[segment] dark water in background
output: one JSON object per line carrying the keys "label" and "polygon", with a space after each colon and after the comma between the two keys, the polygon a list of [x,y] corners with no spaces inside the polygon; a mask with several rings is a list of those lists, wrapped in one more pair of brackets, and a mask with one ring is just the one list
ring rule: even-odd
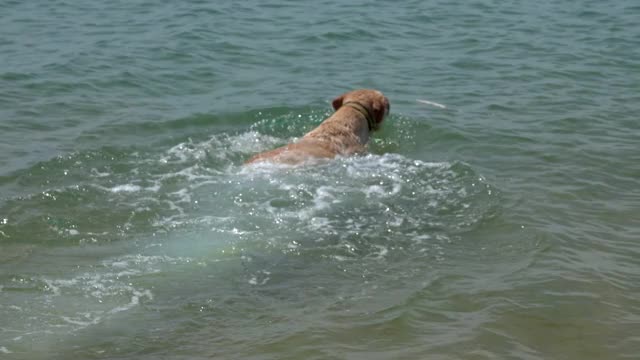
{"label": "dark water in background", "polygon": [[[636,1],[474,1],[335,2],[327,1],[162,2],[158,1],[1,1],[0,17],[0,357],[10,359],[189,359],[212,358],[291,359],[636,359],[640,351],[640,7]],[[391,99],[391,115],[372,143],[370,155],[306,168],[240,167],[241,162],[253,153],[283,144],[314,127],[330,113],[329,101],[341,92],[362,86],[380,89]],[[422,98],[448,105],[445,110],[415,101]]]}

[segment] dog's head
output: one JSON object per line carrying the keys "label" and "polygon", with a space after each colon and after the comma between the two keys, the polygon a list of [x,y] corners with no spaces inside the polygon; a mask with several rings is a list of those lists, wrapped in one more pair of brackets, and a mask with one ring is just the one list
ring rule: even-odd
{"label": "dog's head", "polygon": [[388,99],[379,91],[368,89],[359,89],[361,90],[356,90],[345,93],[333,100],[332,104],[334,109],[337,110],[345,104],[350,103],[356,103],[364,107],[367,111],[369,116],[372,117],[373,123],[372,130],[376,130],[379,129],[380,125],[383,121],[386,115],[388,115],[390,107]]}

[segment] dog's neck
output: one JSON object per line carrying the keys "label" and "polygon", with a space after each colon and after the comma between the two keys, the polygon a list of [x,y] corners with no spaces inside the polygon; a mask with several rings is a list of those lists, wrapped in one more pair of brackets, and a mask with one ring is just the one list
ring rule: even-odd
{"label": "dog's neck", "polygon": [[343,103],[342,106],[347,106],[352,108],[361,113],[365,118],[367,122],[369,133],[373,130],[375,125],[375,121],[368,108],[356,101],[350,101]]}
{"label": "dog's neck", "polygon": [[333,151],[339,154],[348,155],[364,151],[371,132],[373,119],[366,107],[359,103],[349,101],[344,103],[332,116],[328,118],[314,130],[308,133],[303,137],[303,141],[307,140],[320,141],[333,149]]}

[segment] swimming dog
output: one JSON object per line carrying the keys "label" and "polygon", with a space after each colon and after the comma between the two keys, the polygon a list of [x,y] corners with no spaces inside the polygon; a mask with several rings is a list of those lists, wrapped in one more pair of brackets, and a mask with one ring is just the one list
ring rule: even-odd
{"label": "swimming dog", "polygon": [[366,152],[366,145],[372,132],[378,130],[385,117],[388,115],[390,107],[388,99],[379,91],[370,89],[359,89],[342,94],[332,101],[332,105],[335,111],[330,117],[326,119],[317,127],[295,142],[276,149],[257,154],[248,159],[245,163],[270,162],[288,164],[299,164],[309,160],[318,159],[329,159],[339,156],[347,156]]}

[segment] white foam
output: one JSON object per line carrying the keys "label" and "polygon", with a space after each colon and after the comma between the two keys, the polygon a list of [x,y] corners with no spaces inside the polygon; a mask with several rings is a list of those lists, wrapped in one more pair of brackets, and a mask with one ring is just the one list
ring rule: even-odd
{"label": "white foam", "polygon": [[239,172],[240,175],[271,174],[276,174],[283,170],[292,169],[296,167],[295,165],[286,164],[264,161],[262,162],[256,162],[248,164],[245,166],[240,167]]}
{"label": "white foam", "polygon": [[264,135],[256,131],[250,131],[228,138],[229,146],[230,151],[248,154],[252,154],[267,150],[281,143],[286,142],[281,139],[266,135]]}
{"label": "white foam", "polygon": [[61,294],[61,288],[64,287],[70,287],[75,285],[78,284],[78,279],[65,280],[65,279],[52,280],[44,278],[41,280],[46,284],[48,289],[53,293],[53,295],[57,296]]}
{"label": "white foam", "polygon": [[246,154],[257,153],[267,149],[272,148],[278,144],[288,142],[285,140],[279,139],[253,131],[249,131],[238,135],[218,134],[213,136],[205,141],[195,143],[191,138],[186,142],[180,143],[172,147],[159,159],[160,163],[167,164],[176,164],[202,161],[208,157],[224,161],[239,153]]}
{"label": "white foam", "polygon": [[0,346],[0,353],[9,354],[13,353],[6,348],[7,347],[1,346]]}
{"label": "white foam", "polygon": [[378,251],[377,253],[374,253],[374,258],[379,260],[384,258],[389,252],[389,250],[387,247],[380,245],[374,245],[375,248],[379,250]]}
{"label": "white foam", "polygon": [[[263,285],[267,283],[270,279],[269,275],[271,275],[271,272],[264,270],[260,270],[257,274],[253,275],[248,281],[249,284],[254,285]],[[262,278],[261,280],[259,279]]]}
{"label": "white foam", "polygon": [[[189,182],[193,182],[201,180],[211,180],[213,176],[220,175],[220,172],[214,169],[207,168],[197,164],[186,167],[180,170],[175,172],[171,172],[164,174],[160,175],[157,180],[161,183],[163,181],[176,178],[183,177]],[[148,189],[154,189],[162,185],[157,184],[152,187]]]}
{"label": "white foam", "polygon": [[166,155],[160,159],[160,163],[184,163],[194,159],[196,160],[204,158],[206,155],[206,147],[207,143],[194,144],[190,138],[187,143],[180,143],[174,146],[166,151]]}
{"label": "white foam", "polygon": [[398,227],[402,225],[404,221],[404,217],[400,216],[394,216],[396,217],[392,217],[392,219],[387,221],[386,224],[391,227]]}
{"label": "white foam", "polygon": [[243,235],[249,233],[248,231],[242,231],[234,227],[229,231],[231,234],[238,235]]}
{"label": "white foam", "polygon": [[367,197],[371,197],[374,195],[378,195],[382,196],[386,193],[382,187],[383,186],[375,185],[371,185],[373,186],[366,187],[364,190],[365,194]]}
{"label": "white foam", "polygon": [[108,190],[114,193],[127,192],[129,193],[141,191],[141,187],[137,185],[129,184],[126,184],[122,185],[118,185]]}
{"label": "white foam", "polygon": [[330,222],[328,218],[324,217],[314,217],[310,219],[309,225],[315,230],[325,229],[329,227],[330,226]]}
{"label": "white foam", "polygon": [[175,202],[187,203],[188,204],[192,202],[191,195],[188,189],[184,188],[186,189],[182,189],[175,192],[169,193],[170,196],[173,196],[178,198],[179,199]]}
{"label": "white foam", "polygon": [[129,262],[125,260],[121,260],[119,261],[114,261],[109,264],[111,267],[120,268],[125,268],[129,266]]}
{"label": "white foam", "polygon": [[150,290],[145,290],[143,291],[134,291],[129,304],[117,307],[109,311],[109,314],[114,314],[125,311],[129,310],[135,306],[139,305],[141,298],[146,297],[149,301],[153,300],[153,295]]}
{"label": "white foam", "polygon": [[83,328],[90,326],[90,325],[94,325],[99,323],[101,319],[101,317],[96,317],[92,319],[88,320],[80,320],[76,319],[66,316],[61,316],[61,319],[68,323],[68,324],[80,326],[78,327]]}
{"label": "white foam", "polygon": [[127,255],[117,258],[103,261],[103,265],[107,267],[124,268],[131,268],[135,266],[145,265],[148,270],[154,269],[149,267],[161,263],[167,263],[171,264],[186,263],[190,262],[191,258],[179,257],[174,257],[163,255],[146,255],[136,254],[134,255]]}
{"label": "white foam", "polygon": [[101,172],[99,171],[95,168],[91,168],[90,172],[92,176],[100,178],[110,176],[111,174],[112,173],[105,172]]}
{"label": "white foam", "polygon": [[[140,275],[143,273],[141,271],[133,269],[127,269],[129,270],[125,270],[115,273],[114,274],[117,279],[125,277],[128,277]],[[146,270],[145,274],[150,274],[159,272],[160,271],[156,269],[152,269],[147,271]]]}
{"label": "white foam", "polygon": [[162,186],[161,182],[156,180],[157,181],[153,181],[153,185],[145,188],[146,191],[157,193],[161,188]]}
{"label": "white foam", "polygon": [[422,235],[417,235],[412,238],[412,240],[418,243],[421,243],[432,238],[431,235],[425,234],[420,234]]}
{"label": "white foam", "polygon": [[434,102],[427,100],[417,99],[416,101],[420,103],[421,103],[434,106],[439,108],[446,109],[446,106],[442,104]]}
{"label": "white foam", "polygon": [[336,189],[334,187],[328,186],[321,186],[316,189],[314,198],[313,199],[314,206],[313,206],[316,211],[328,209],[332,204],[339,203],[341,200],[337,199],[331,191]]}

